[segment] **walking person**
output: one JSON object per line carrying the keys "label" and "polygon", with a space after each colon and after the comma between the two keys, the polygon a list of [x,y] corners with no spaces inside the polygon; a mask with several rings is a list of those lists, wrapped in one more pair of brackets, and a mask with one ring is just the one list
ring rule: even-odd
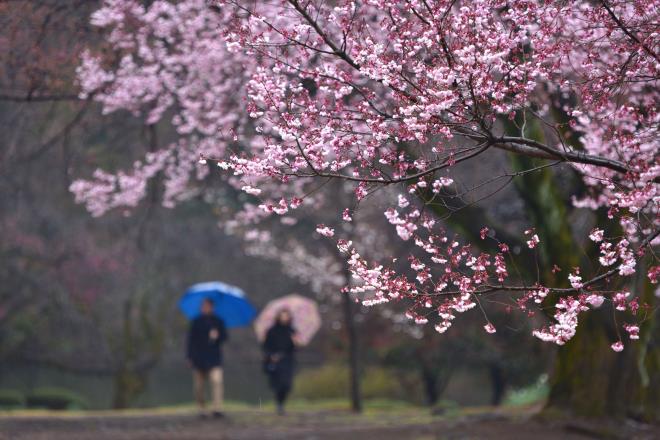
{"label": "walking person", "polygon": [[206,405],[205,390],[207,382],[210,382],[212,398],[212,410],[211,415],[216,418],[223,417],[222,409],[223,403],[223,366],[222,345],[228,340],[228,335],[224,321],[214,314],[214,301],[206,297],[201,304],[201,314],[191,322],[187,343],[187,359],[193,371],[194,394],[197,402],[201,417],[206,417]]}
{"label": "walking person", "polygon": [[284,404],[288,395],[292,389],[295,361],[294,354],[296,346],[296,338],[295,331],[292,326],[292,319],[291,314],[288,309],[283,309],[278,312],[274,325],[267,332],[263,345],[264,357],[264,369],[269,379],[270,386],[274,393],[277,406],[277,413],[284,416]]}

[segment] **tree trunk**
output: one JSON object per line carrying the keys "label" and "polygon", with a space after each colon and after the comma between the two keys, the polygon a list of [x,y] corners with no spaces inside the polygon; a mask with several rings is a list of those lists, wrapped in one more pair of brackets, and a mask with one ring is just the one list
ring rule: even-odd
{"label": "tree trunk", "polygon": [[138,348],[136,339],[134,338],[133,325],[131,315],[134,305],[131,299],[124,302],[122,322],[122,331],[118,346],[119,356],[119,365],[114,376],[114,385],[113,408],[118,409],[128,408],[136,396],[137,396],[144,390],[146,383],[145,377],[135,370],[134,366]]}
{"label": "tree trunk", "polygon": [[[658,418],[657,396],[660,392],[658,388],[658,359],[660,348],[651,341],[657,340],[657,326],[654,319],[647,320],[641,328],[639,341],[629,341],[626,335],[622,335],[625,346],[624,352],[616,353],[610,348],[611,344],[619,339],[616,328],[625,333],[621,328],[622,322],[639,322],[639,317],[617,315],[618,323],[614,324],[611,306],[605,307],[601,310],[585,312],[581,316],[576,335],[564,346],[559,348],[554,371],[551,378],[547,410],[588,417],[622,417],[631,416],[649,420]],[[565,272],[553,274],[548,269],[555,263],[563,269],[584,265],[585,261],[573,244],[574,236],[563,196],[557,183],[557,175],[546,169],[539,172],[527,174],[516,179],[516,187],[525,204],[526,212],[536,227],[543,243],[540,247],[541,266],[547,268],[539,274],[542,283],[560,286],[566,283]],[[514,171],[521,171],[542,163],[535,159],[511,155],[511,163]],[[642,302],[653,304],[655,298],[651,287],[642,276],[636,281]],[[544,141],[544,134],[539,123],[527,124],[527,135],[534,140]],[[602,209],[596,215],[597,224],[608,224]],[[512,124],[507,124],[507,134],[516,134],[519,130]],[[592,244],[586,253],[592,257],[598,252]],[[576,190],[584,186],[579,179],[573,179]],[[645,274],[644,269],[638,267],[639,274]],[[524,122],[519,120],[518,127]]]}
{"label": "tree trunk", "polygon": [[492,391],[491,404],[494,406],[498,406],[501,404],[504,397],[507,384],[506,375],[501,365],[496,362],[494,362],[489,365],[489,373],[491,381]]}
{"label": "tree trunk", "polygon": [[433,407],[437,403],[439,399],[438,384],[438,373],[431,368],[424,366],[421,369],[422,383],[423,381],[426,397],[426,401],[429,406]]}
{"label": "tree trunk", "polygon": [[[640,326],[640,339],[632,342],[623,334],[624,352],[615,353],[609,346],[618,339],[611,321],[611,310],[585,313],[578,328],[577,334],[563,347],[559,349],[554,373],[551,379],[551,388],[546,411],[589,417],[609,417],[620,418],[629,417],[640,420],[651,422],[660,421],[660,327],[652,317]],[[652,285],[647,284],[642,298],[653,306]]]}
{"label": "tree trunk", "polygon": [[122,372],[118,372],[115,376],[114,381],[114,386],[112,406],[113,409],[123,409],[128,408],[130,400],[129,393],[125,385],[125,381]]}
{"label": "tree trunk", "polygon": [[362,401],[360,389],[360,378],[358,352],[358,341],[357,332],[355,327],[354,314],[354,305],[349,294],[346,293],[342,295],[344,314],[344,318],[348,344],[350,396],[351,402],[351,407],[354,412],[362,412]]}
{"label": "tree trunk", "polygon": [[146,384],[143,376],[123,367],[115,374],[114,383],[113,408],[116,409],[123,409],[128,408],[136,397],[143,392]]}

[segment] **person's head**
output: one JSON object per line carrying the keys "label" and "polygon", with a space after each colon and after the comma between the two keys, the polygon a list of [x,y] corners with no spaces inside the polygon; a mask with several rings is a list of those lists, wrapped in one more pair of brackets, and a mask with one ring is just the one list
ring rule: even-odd
{"label": "person's head", "polygon": [[201,307],[201,311],[202,315],[204,315],[208,316],[213,314],[214,310],[214,304],[213,300],[209,298],[205,298],[202,303]]}
{"label": "person's head", "polygon": [[292,320],[291,312],[287,309],[282,309],[280,310],[279,310],[276,318],[276,322],[281,325],[290,325]]}

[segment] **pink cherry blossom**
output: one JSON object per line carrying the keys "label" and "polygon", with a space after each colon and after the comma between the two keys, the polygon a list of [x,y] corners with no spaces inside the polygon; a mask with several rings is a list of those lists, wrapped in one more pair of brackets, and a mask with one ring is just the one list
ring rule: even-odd
{"label": "pink cherry blossom", "polygon": [[549,341],[554,342],[559,345],[563,345],[574,336],[577,328],[579,314],[588,310],[582,300],[571,298],[561,298],[555,308],[557,310],[554,316],[556,322],[546,328],[534,330],[533,335],[544,341]]}
{"label": "pink cherry blossom", "polygon": [[579,270],[575,270],[577,271],[568,275],[568,278],[571,285],[574,289],[580,289],[583,287],[582,278],[579,274]]}
{"label": "pink cherry blossom", "polygon": [[630,295],[630,292],[626,291],[621,291],[623,292],[618,292],[613,296],[612,301],[614,303],[616,310],[621,311],[625,311],[627,307],[627,299]]}
{"label": "pink cherry blossom", "polygon": [[628,333],[629,337],[631,340],[635,340],[639,339],[639,326],[630,324],[624,324],[623,327],[626,331]]}
{"label": "pink cherry blossom", "polygon": [[[90,22],[104,34],[102,45],[83,52],[78,72],[81,97],[99,102],[104,112],[128,111],[152,129],[168,125],[176,135],[171,143],[136,146],[137,159],[119,170],[99,170],[70,184],[73,195],[96,217],[114,209],[135,209],[146,196],[152,181],[163,187],[163,205],[170,208],[207,190],[200,183],[214,173],[225,186],[245,192],[246,203],[222,221],[226,232],[245,230],[245,238],[255,246],[269,238],[255,227],[278,214],[280,224],[296,224],[296,210],[317,206],[328,196],[320,188],[331,180],[349,185],[352,199],[331,211],[347,223],[380,189],[392,189],[381,209],[394,234],[411,246],[410,269],[371,255],[359,239],[352,243],[343,236],[354,224],[341,229],[319,224],[315,232],[336,242],[356,283],[345,290],[369,306],[396,301],[405,302],[413,321],[426,322],[420,307],[438,310],[437,332],[446,332],[457,315],[475,309],[477,297],[502,290],[510,293],[519,308],[529,314],[542,303],[556,309],[551,323],[533,332],[540,339],[564,345],[575,333],[580,314],[603,304],[605,286],[630,284],[638,270],[648,267],[647,278],[656,284],[659,276],[657,253],[648,251],[660,243],[658,138],[660,123],[658,78],[657,0],[638,2],[545,2],[477,0],[469,4],[445,0],[423,2],[387,0],[316,2],[243,2],[231,0],[104,0]],[[518,259],[546,257],[538,232],[546,232],[536,224],[508,244],[498,241],[499,228],[490,225],[480,231],[478,244],[446,232],[442,215],[432,215],[430,207],[455,207],[455,201],[471,199],[456,170],[461,162],[478,161],[493,151],[536,158],[548,166],[569,166],[581,179],[586,190],[570,195],[574,207],[606,210],[608,219],[577,239],[579,247],[588,239],[598,244],[598,259],[569,274],[570,288],[512,277]],[[511,134],[502,127],[522,117],[548,130],[543,141],[531,137],[524,123]],[[616,310],[636,313],[643,304],[621,291],[611,296]],[[494,168],[480,185],[489,187],[501,177]],[[499,253],[475,250],[496,240]],[[518,253],[525,245],[534,252]],[[499,200],[494,208],[508,209]],[[611,347],[622,351],[620,340]]]}
{"label": "pink cherry blossom", "polygon": [[318,233],[324,236],[329,237],[333,237],[335,233],[333,229],[322,224],[321,224],[317,226],[316,231]]}
{"label": "pink cherry blossom", "polygon": [[595,228],[590,232],[589,237],[592,241],[596,242],[600,242],[603,240],[604,232],[602,229]]}
{"label": "pink cherry blossom", "polygon": [[653,284],[657,284],[660,278],[660,266],[654,266],[649,269],[648,273],[648,277],[651,283]]}
{"label": "pink cherry blossom", "polygon": [[348,208],[345,208],[342,214],[342,219],[347,222],[351,222],[352,221],[352,217]]}
{"label": "pink cherry blossom", "polygon": [[531,249],[533,249],[539,244],[540,240],[537,234],[534,233],[533,229],[531,229],[525,231],[525,235],[529,235],[530,237],[528,241],[527,239],[527,246]]}
{"label": "pink cherry blossom", "polygon": [[590,304],[595,308],[598,308],[602,305],[604,301],[604,297],[602,295],[592,294],[592,295],[587,296],[586,301]]}

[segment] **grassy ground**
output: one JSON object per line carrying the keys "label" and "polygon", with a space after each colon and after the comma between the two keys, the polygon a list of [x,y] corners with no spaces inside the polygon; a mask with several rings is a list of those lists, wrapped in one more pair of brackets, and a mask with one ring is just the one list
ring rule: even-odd
{"label": "grassy ground", "polygon": [[575,421],[540,421],[535,417],[536,407],[477,408],[454,410],[436,416],[427,408],[421,408],[402,402],[380,400],[368,402],[363,414],[357,415],[349,411],[346,402],[335,400],[319,402],[292,401],[287,415],[282,417],[274,414],[272,406],[253,406],[229,402],[226,407],[227,418],[223,420],[199,419],[193,406],[167,407],[145,410],[107,411],[72,411],[62,412],[23,410],[0,413],[0,440],[83,440],[139,440],[164,439],[189,440],[224,439],[231,440],[254,439],[312,439],[325,440],[336,439],[419,440],[452,439],[527,439],[540,440],[553,439],[582,440],[598,438],[660,439],[660,432],[649,426],[617,425],[610,429],[605,425]]}

